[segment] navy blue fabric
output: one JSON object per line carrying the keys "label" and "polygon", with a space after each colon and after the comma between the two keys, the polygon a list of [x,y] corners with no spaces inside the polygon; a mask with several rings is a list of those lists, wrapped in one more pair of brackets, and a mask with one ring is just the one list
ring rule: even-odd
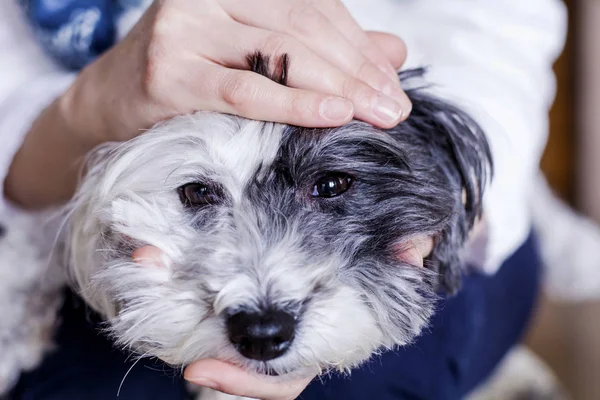
{"label": "navy blue fabric", "polygon": [[24,375],[11,395],[11,400],[108,400],[112,399],[127,400],[181,400],[188,399],[188,394],[180,373],[153,359],[142,359],[133,367],[134,361],[125,353],[114,348],[110,340],[98,333],[102,326],[98,318],[87,311],[81,300],[69,292],[61,312],[62,324],[58,331],[56,338],[58,349],[47,357],[40,368]]}
{"label": "navy blue fabric", "polygon": [[[495,276],[473,275],[466,277],[463,289],[456,296],[442,300],[430,328],[413,345],[381,355],[352,373],[351,378],[334,375],[312,382],[300,398],[306,400],[458,400],[490,374],[493,368],[513,345],[519,341],[529,321],[537,296],[540,272],[540,262],[534,238],[530,238],[501,268]],[[132,363],[125,354],[113,349],[109,341],[97,333],[98,323],[87,318],[84,309],[77,300],[69,300],[62,311],[64,322],[57,336],[59,350],[48,357],[39,369],[22,377],[14,394],[14,400],[101,400],[115,399],[120,382]],[[122,387],[118,400],[179,400],[188,398],[183,383],[177,373],[157,361],[144,360],[132,369]]]}
{"label": "navy blue fabric", "polygon": [[25,9],[27,18],[34,29],[40,43],[50,56],[67,68],[77,70],[83,67],[112,46],[116,39],[116,22],[118,17],[125,8],[139,5],[139,0],[17,0]]}
{"label": "navy blue fabric", "polygon": [[389,400],[459,400],[486,378],[510,348],[519,341],[526,328],[537,298],[541,265],[535,240],[532,235],[523,246],[504,264],[495,276],[473,274],[465,278],[463,289],[455,296],[441,301],[439,310],[432,320],[430,329],[426,332],[412,345],[393,352],[386,353],[353,372],[350,379],[337,376],[326,378],[321,382],[313,382],[303,393],[302,399],[319,400],[362,400],[366,399]]}

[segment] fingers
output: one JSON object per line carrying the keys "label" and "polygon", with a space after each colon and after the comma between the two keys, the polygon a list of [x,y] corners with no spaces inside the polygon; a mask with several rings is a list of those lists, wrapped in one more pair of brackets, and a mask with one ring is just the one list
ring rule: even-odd
{"label": "fingers", "polygon": [[[354,117],[382,128],[391,128],[407,117],[412,107],[408,98],[399,85],[396,74],[385,53],[375,42],[394,49],[402,48],[402,41],[390,35],[374,35],[375,41],[360,28],[338,0],[299,0],[283,2],[279,0],[262,0],[258,3],[233,0],[211,0],[201,7],[188,0],[179,0],[175,2],[162,2],[156,16],[148,51],[143,58],[147,64],[142,81],[142,92],[155,106],[147,109],[161,118],[201,110],[207,110],[240,115],[247,118],[311,127],[331,127],[343,125]],[[285,53],[289,56],[288,87],[283,87],[261,76],[249,72],[246,57],[260,50],[274,62]],[[405,54],[401,50],[394,60],[400,64]]]}
{"label": "fingers", "polygon": [[395,71],[399,70],[406,60],[407,54],[405,42],[395,35],[376,31],[367,31],[366,33],[374,44],[382,51],[384,55],[390,62]]}
{"label": "fingers", "polygon": [[289,54],[288,85],[291,87],[348,99],[354,105],[354,117],[383,128],[390,128],[396,125],[405,116],[401,103],[407,103],[408,99],[399,86],[383,76],[379,82],[372,84],[378,86],[379,90],[343,71],[318,56],[305,46],[297,41],[287,36],[256,28],[240,25],[230,31],[230,39],[219,44],[220,49],[219,58],[215,60],[218,64],[229,65],[239,68],[245,66],[246,60],[245,55],[250,54],[258,50],[267,55],[271,55],[272,61],[283,54]]}
{"label": "fingers", "polygon": [[187,367],[184,376],[187,381],[198,385],[208,387],[232,395],[248,397],[266,400],[291,400],[296,398],[304,389],[312,379],[305,379],[282,383],[272,383],[261,377],[252,375],[246,372],[240,368],[227,363],[216,360],[208,359],[201,360]]}
{"label": "fingers", "polygon": [[[317,75],[307,79],[290,70],[290,85],[298,88],[325,92],[347,98],[352,101],[356,109],[356,117],[381,127],[388,128],[394,126],[407,116],[412,106],[409,99],[399,86],[396,72],[381,50],[372,42],[369,37],[357,24],[351,25],[352,34],[344,35],[319,8],[320,2],[312,5],[310,1],[281,2],[280,0],[264,0],[266,10],[258,12],[251,2],[240,2],[232,0],[221,0],[224,7],[240,24],[232,41],[231,34],[227,35],[229,42],[222,45],[231,47],[232,42],[237,44],[230,51],[239,57],[239,43],[246,43],[241,46],[251,53],[258,49],[271,56],[279,56],[284,52],[290,55],[292,68],[295,63],[302,63],[301,68],[297,66],[301,73]],[[374,96],[363,93],[352,97],[343,92],[347,90],[359,90],[359,82],[364,83],[399,104],[401,112],[397,115],[388,108],[384,114],[372,109],[365,110],[364,107],[373,108],[376,101],[366,102]],[[331,79],[335,73],[338,77],[334,88],[325,86],[322,81],[321,72],[325,68]],[[378,67],[371,58],[384,59],[385,67]],[[361,46],[360,50],[350,39],[360,38]],[[363,107],[358,103],[359,99],[365,103]],[[341,6],[346,15],[347,10]],[[228,60],[235,64],[236,60]],[[254,27],[253,32],[248,29]]]}
{"label": "fingers", "polygon": [[364,55],[367,58],[377,65],[381,70],[386,72],[392,79],[398,82],[398,78],[396,73],[398,66],[391,65],[389,57],[376,45],[353,17],[341,1],[337,0],[311,0],[330,20],[346,38],[358,48]]}
{"label": "fingers", "polygon": [[209,79],[192,79],[191,82],[198,82],[198,89],[191,92],[212,92],[212,96],[207,96],[211,103],[204,103],[195,99],[199,109],[203,109],[238,115],[255,120],[265,120],[309,127],[329,127],[342,125],[350,120],[354,114],[354,107],[351,102],[343,98],[313,91],[291,88],[280,85],[260,75],[247,71],[234,70],[212,65],[207,65],[198,73],[213,77]]}
{"label": "fingers", "polygon": [[[262,10],[258,13],[255,6],[252,2],[238,2],[226,8],[236,20],[243,24],[274,32],[282,33],[295,39],[303,44],[318,56],[339,68],[344,72],[360,78],[377,89],[381,89],[381,82],[390,82],[397,83],[397,79],[394,74],[390,75],[388,71],[383,71],[352,44],[320,10],[306,1],[281,2],[280,0],[263,0],[264,5],[269,11],[265,14]],[[372,49],[376,49],[376,45],[372,45]]]}

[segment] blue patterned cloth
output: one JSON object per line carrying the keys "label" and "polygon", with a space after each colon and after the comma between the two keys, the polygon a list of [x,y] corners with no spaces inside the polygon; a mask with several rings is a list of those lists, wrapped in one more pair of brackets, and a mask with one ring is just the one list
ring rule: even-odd
{"label": "blue patterned cloth", "polygon": [[141,0],[16,0],[24,7],[27,17],[34,29],[43,48],[58,62],[68,69],[77,70],[82,68],[112,46],[116,40],[117,34],[116,24],[121,13],[128,8],[140,6]]}

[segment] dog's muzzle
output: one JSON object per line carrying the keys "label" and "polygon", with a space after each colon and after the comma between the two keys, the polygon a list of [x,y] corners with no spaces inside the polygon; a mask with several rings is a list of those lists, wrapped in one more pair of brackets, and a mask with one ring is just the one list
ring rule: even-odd
{"label": "dog's muzzle", "polygon": [[275,359],[283,355],[290,347],[294,339],[296,327],[296,318],[292,315],[286,312],[278,310],[269,310],[261,312],[251,311],[240,311],[227,318],[227,327],[229,339],[239,352],[240,354],[249,359],[263,361],[267,361]]}

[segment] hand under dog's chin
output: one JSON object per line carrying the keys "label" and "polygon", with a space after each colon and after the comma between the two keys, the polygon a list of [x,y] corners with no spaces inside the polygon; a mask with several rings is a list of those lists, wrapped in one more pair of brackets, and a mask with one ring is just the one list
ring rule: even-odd
{"label": "hand under dog's chin", "polygon": [[[424,90],[409,90],[414,107],[411,118],[387,132],[357,121],[335,129],[317,130],[249,120],[215,113],[200,113],[174,118],[127,143],[99,151],[69,210],[67,253],[73,283],[89,305],[108,319],[109,331],[119,345],[143,356],[152,355],[174,366],[185,366],[201,359],[218,359],[273,380],[290,380],[335,371],[349,371],[379,349],[407,345],[417,337],[433,316],[440,291],[454,293],[460,286],[464,270],[461,252],[471,228],[482,211],[482,194],[491,170],[490,152],[484,134],[467,114]],[[172,263],[164,268],[149,268],[131,261],[131,253],[145,243],[161,249]],[[415,240],[435,235],[435,240]],[[418,70],[405,78],[421,75]]]}
{"label": "hand under dog's chin", "polygon": [[263,377],[263,379],[266,379],[270,381],[279,382],[290,381],[314,377],[314,376],[322,373],[324,371],[316,367],[314,368],[302,367],[304,368],[293,369],[288,372],[284,373],[280,373],[271,370],[259,372],[260,371],[254,371],[254,373]]}
{"label": "hand under dog's chin", "polygon": [[282,373],[269,369],[252,369],[247,371],[262,378],[265,382],[280,383],[314,378],[315,376],[324,375],[335,370],[339,372],[347,372],[353,367],[334,367],[332,366],[324,367],[315,366],[309,367],[299,367],[294,369],[290,369],[289,371]]}

